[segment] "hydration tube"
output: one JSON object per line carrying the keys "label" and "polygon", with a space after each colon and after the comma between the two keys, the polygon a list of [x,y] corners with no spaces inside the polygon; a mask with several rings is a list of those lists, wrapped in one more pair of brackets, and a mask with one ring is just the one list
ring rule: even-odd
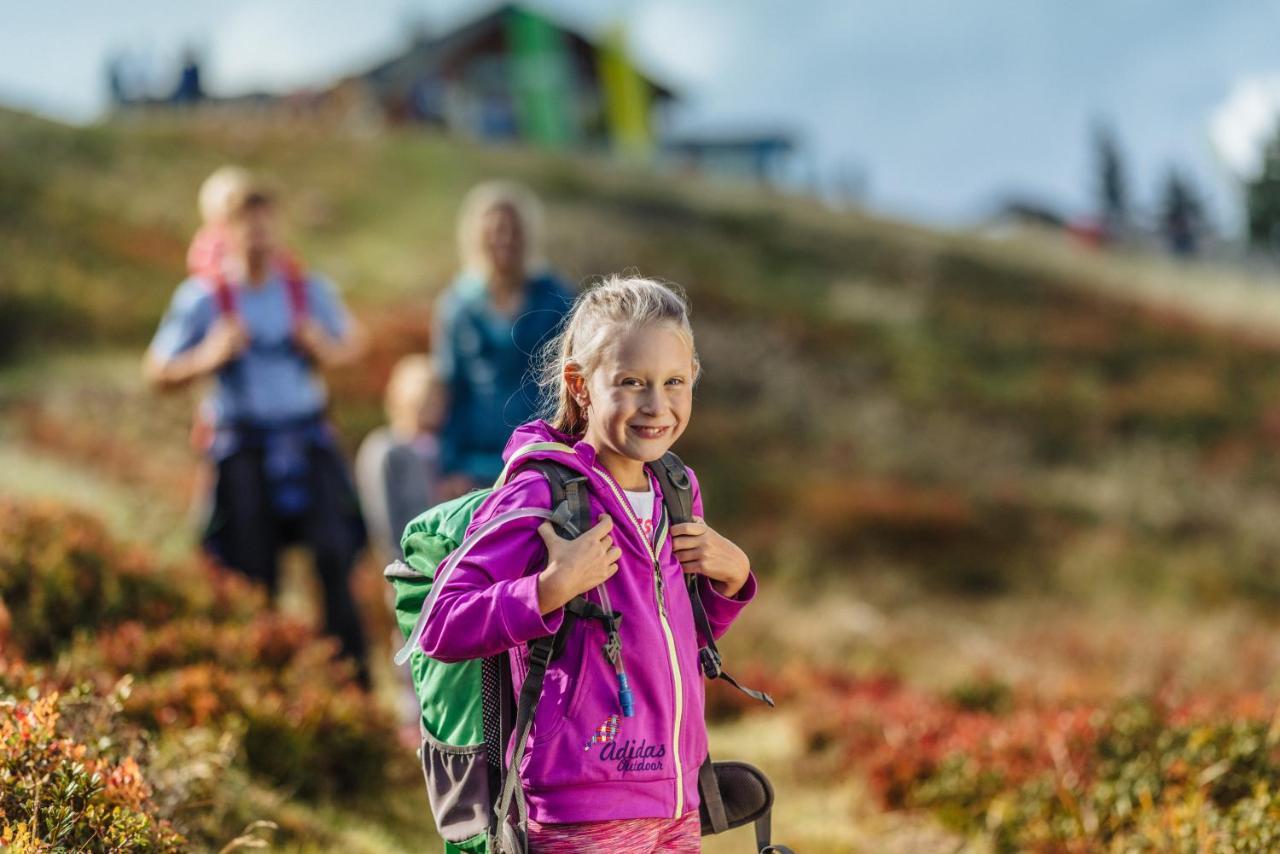
{"label": "hydration tube", "polygon": [[[623,717],[634,717],[634,698],[624,666],[619,635],[615,624],[609,630],[609,639],[605,647],[606,656],[613,664],[618,683],[619,699]],[[601,600],[601,606],[606,612],[614,613],[603,581],[596,589]]]}

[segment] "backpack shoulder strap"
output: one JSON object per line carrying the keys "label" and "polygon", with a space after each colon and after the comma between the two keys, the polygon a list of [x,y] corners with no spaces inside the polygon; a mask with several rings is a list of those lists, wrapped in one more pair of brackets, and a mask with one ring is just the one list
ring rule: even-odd
{"label": "backpack shoulder strap", "polygon": [[292,327],[297,329],[308,316],[307,282],[304,271],[299,263],[290,255],[283,255],[280,262],[285,281],[290,310]]}
{"label": "backpack shoulder strap", "polygon": [[540,471],[548,482],[551,492],[551,508],[556,511],[564,504],[566,517],[564,523],[553,521],[558,534],[565,539],[574,539],[590,527],[590,507],[587,498],[587,477],[560,462],[550,459],[543,458],[526,461],[523,466]]}
{"label": "backpack shoulder strap", "polygon": [[[705,644],[699,650],[700,667],[706,677],[723,679],[747,695],[773,706],[774,702],[768,694],[742,685],[723,669],[722,661],[702,599],[697,574],[686,573],[685,578],[695,625]],[[671,525],[692,521],[692,485],[687,468],[676,454],[670,451],[650,466],[660,485]],[[698,772],[698,786],[707,825],[711,833],[719,833],[729,828],[724,797],[709,752]],[[769,819],[767,811],[756,823],[757,850],[763,852],[769,849]]]}
{"label": "backpack shoulder strap", "polygon": [[[768,694],[743,686],[723,669],[722,661],[702,599],[696,574],[686,573],[685,577],[696,628],[701,635],[705,644],[699,651],[700,666],[705,676],[710,679],[722,678],[747,695],[773,706],[774,702]],[[664,502],[672,525],[692,521],[692,485],[687,468],[676,454],[670,451],[650,466],[662,487]]]}
{"label": "backpack shoulder strap", "polygon": [[233,316],[237,312],[234,292],[225,275],[220,271],[214,271],[209,276],[213,294],[220,316]]}
{"label": "backpack shoulder strap", "polygon": [[663,457],[649,466],[659,481],[671,525],[693,521],[692,505],[692,484],[686,467],[680,458],[673,452],[668,451]]}

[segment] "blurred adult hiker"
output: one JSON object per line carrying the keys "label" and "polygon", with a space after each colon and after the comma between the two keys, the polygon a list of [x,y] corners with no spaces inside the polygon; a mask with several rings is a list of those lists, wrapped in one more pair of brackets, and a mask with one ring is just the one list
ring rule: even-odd
{"label": "blurred adult hiker", "polygon": [[[485,739],[476,749],[460,749],[427,726],[424,761],[442,835],[465,851],[478,822],[470,811],[449,806],[484,787],[484,755],[510,758],[505,780],[480,803],[496,803],[487,831],[491,851],[523,850],[522,835],[533,852],[630,851],[700,851],[700,798],[707,800],[712,832],[724,829],[726,803],[708,758],[701,666],[720,661],[714,644],[755,595],[757,585],[745,552],[705,522],[698,480],[669,450],[688,426],[699,367],[684,296],[673,288],[648,279],[612,277],[581,294],[561,335],[551,343],[544,373],[548,418],[521,425],[506,445],[506,467],[494,489],[447,503],[413,522],[405,539],[408,569],[439,571],[422,610],[420,648],[430,659],[453,663],[509,654],[511,673],[524,674],[510,743],[489,740],[490,692],[484,692]],[[438,568],[440,534],[463,509],[471,509],[463,547]],[[511,843],[507,817],[527,810]]]}
{"label": "blurred adult hiker", "polygon": [[308,545],[325,592],[325,629],[336,637],[367,685],[364,636],[348,582],[353,564],[367,540],[355,493],[326,416],[327,391],[319,370],[356,361],[363,349],[363,334],[329,283],[306,273],[280,249],[277,201],[272,190],[251,175],[230,189],[220,236],[226,243],[206,268],[179,285],[144,359],[144,377],[159,390],[173,389],[208,376],[215,380],[204,406],[213,428],[206,454],[216,470],[212,510],[204,535],[204,546],[217,562],[264,585],[273,598],[278,588],[280,550],[294,542]]}
{"label": "blurred adult hiker", "polygon": [[512,182],[498,181],[477,185],[464,199],[458,227],[458,241],[463,270],[437,301],[432,341],[440,377],[447,389],[449,405],[441,436],[441,498],[451,498],[492,482],[502,468],[502,452],[513,428],[531,419],[537,411],[539,395],[532,361],[542,345],[557,331],[573,299],[570,290],[546,268],[542,252],[542,205],[528,189]]}
{"label": "blurred adult hiker", "polygon": [[384,392],[384,407],[387,423],[373,430],[363,441],[357,453],[355,467],[356,481],[367,526],[374,544],[388,561],[402,557],[400,540],[408,522],[438,501],[439,431],[445,412],[444,390],[437,378],[433,359],[428,355],[416,354],[403,357],[394,367]]}

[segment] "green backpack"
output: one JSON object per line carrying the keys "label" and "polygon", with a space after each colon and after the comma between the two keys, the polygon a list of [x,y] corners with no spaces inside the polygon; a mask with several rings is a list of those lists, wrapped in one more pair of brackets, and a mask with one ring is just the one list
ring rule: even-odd
{"label": "green backpack", "polygon": [[[618,617],[580,596],[565,606],[565,617],[557,634],[531,641],[528,674],[517,695],[512,682],[507,654],[449,664],[426,657],[419,645],[437,575],[445,577],[474,543],[494,529],[518,518],[549,518],[559,535],[570,539],[591,527],[585,476],[550,459],[524,460],[530,452],[552,450],[573,453],[569,445],[535,442],[516,451],[493,486],[432,507],[409,523],[401,540],[405,559],[388,565],[384,574],[393,587],[395,616],[407,642],[396,656],[396,664],[408,663],[421,710],[422,747],[420,752],[430,805],[447,854],[523,854],[527,849],[527,813],[517,774],[546,670],[578,619],[600,620],[609,634],[616,633]],[[709,757],[699,773],[703,835],[754,822],[758,852],[787,852],[787,848],[769,844],[769,823],[773,794],[769,780],[755,767],[739,762],[712,763]],[[520,467],[536,468],[548,479],[552,508],[523,508],[498,515],[465,539],[475,510]],[[651,467],[661,484],[671,525],[691,519],[692,495],[688,475],[677,456],[669,454]],[[743,687],[724,672],[693,577],[689,576],[694,616],[708,645],[699,651],[703,672],[710,678],[721,678],[772,706],[769,696]],[[517,736],[511,764],[502,761],[513,733]]]}

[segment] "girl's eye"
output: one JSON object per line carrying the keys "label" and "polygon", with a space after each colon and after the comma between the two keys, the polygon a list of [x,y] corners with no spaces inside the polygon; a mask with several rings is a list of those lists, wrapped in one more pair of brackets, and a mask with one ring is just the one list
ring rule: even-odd
{"label": "girl's eye", "polygon": [[639,379],[633,378],[627,378],[622,381],[622,386],[638,387],[642,385],[642,383]]}
{"label": "girl's eye", "polygon": [[667,383],[670,385],[684,385],[684,379],[679,377],[668,379]]}

